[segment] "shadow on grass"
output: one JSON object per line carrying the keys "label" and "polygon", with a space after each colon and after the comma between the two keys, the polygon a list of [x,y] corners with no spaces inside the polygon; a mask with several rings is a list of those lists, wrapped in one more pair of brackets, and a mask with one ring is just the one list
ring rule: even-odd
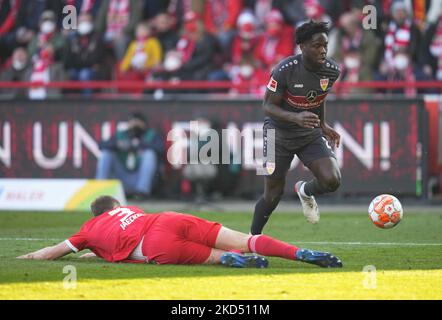
{"label": "shadow on grass", "polygon": [[[230,268],[218,265],[160,265],[142,264],[110,263],[94,258],[90,260],[81,259],[76,256],[66,257],[56,261],[41,261],[21,260],[10,257],[3,259],[0,265],[0,284],[23,282],[28,283],[47,281],[62,281],[66,275],[63,271],[64,267],[68,265],[75,266],[78,278],[82,280],[114,280],[147,279],[158,280],[166,278],[193,278],[239,276],[269,276],[284,275],[357,272],[362,272],[364,266],[374,265],[378,271],[396,270],[427,270],[442,269],[442,263],[440,259],[435,262],[416,255],[417,248],[408,248],[406,256],[390,257],[387,252],[381,253],[369,252],[372,250],[359,250],[355,252],[347,250],[337,250],[344,263],[344,267],[331,269],[323,268],[308,264],[276,258],[269,258],[269,267],[265,269],[252,269]],[[433,248],[433,254],[437,254],[437,248]]]}

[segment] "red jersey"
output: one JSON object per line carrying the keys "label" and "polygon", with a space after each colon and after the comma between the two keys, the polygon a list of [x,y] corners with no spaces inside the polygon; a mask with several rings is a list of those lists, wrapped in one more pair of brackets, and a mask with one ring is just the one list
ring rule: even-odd
{"label": "red jersey", "polygon": [[85,223],[78,232],[65,241],[68,246],[75,252],[85,249],[89,249],[98,256],[110,262],[124,261],[131,253],[139,243],[147,231],[161,214],[146,214],[140,208],[132,206],[127,207],[119,207],[93,218]]}

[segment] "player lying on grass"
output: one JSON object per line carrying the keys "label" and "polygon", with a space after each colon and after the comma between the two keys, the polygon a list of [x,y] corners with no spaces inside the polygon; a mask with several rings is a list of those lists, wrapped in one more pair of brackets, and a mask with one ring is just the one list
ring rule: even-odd
{"label": "player lying on grass", "polygon": [[[341,260],[329,253],[324,253],[296,247],[265,235],[249,235],[229,229],[218,223],[202,219],[191,215],[172,212],[167,212],[155,214],[146,214],[140,208],[131,206],[123,207],[115,198],[108,196],[101,196],[94,200],[91,206],[91,211],[95,217],[86,222],[79,231],[68,239],[54,246],[46,248],[18,257],[22,259],[54,260],[72,252],[78,252],[84,249],[90,249],[93,253],[86,254],[85,257],[97,256],[111,262],[147,263],[162,264],[221,264],[232,267],[249,267],[264,268],[268,266],[267,259],[258,255],[277,257],[309,263],[324,267],[342,267]],[[252,255],[246,255],[230,251],[234,250],[246,253],[257,253]]]}

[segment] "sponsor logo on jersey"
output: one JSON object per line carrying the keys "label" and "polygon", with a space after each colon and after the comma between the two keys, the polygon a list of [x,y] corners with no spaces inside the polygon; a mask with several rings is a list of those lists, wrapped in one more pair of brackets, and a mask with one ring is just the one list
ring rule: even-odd
{"label": "sponsor logo on jersey", "polygon": [[304,87],[303,84],[296,84],[295,83],[294,88],[303,88]]}
{"label": "sponsor logo on jersey", "polygon": [[318,95],[316,90],[310,90],[306,95],[306,99],[310,102],[314,101],[316,99],[317,95]]}
{"label": "sponsor logo on jersey", "polygon": [[267,86],[268,89],[273,92],[276,92],[277,88],[277,84],[278,84],[276,80],[272,77],[269,82]]}
{"label": "sponsor logo on jersey", "polygon": [[323,78],[325,79],[320,79],[320,85],[323,91],[327,91],[326,90],[328,87],[329,82],[329,78]]}
{"label": "sponsor logo on jersey", "polygon": [[304,96],[298,96],[294,95],[287,90],[286,91],[284,97],[284,99],[287,103],[293,107],[297,108],[306,109],[315,108],[319,106],[325,99],[328,94],[329,93],[325,92],[322,94],[318,95],[317,91],[315,90],[310,90],[308,94]]}

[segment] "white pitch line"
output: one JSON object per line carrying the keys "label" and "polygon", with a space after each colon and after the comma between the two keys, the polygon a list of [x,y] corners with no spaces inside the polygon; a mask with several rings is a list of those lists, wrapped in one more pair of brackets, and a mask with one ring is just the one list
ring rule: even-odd
{"label": "white pitch line", "polygon": [[[293,241],[289,243],[296,245],[297,244],[303,244],[326,245],[336,245],[359,246],[365,246],[363,245],[370,246],[442,246],[442,243],[411,243],[389,242],[317,242],[299,241],[293,242]],[[55,238],[15,238],[9,237],[11,238],[0,238],[0,241],[62,241],[65,239]]]}
{"label": "white pitch line", "polygon": [[291,242],[291,244],[307,244],[328,245],[338,245],[359,246],[365,246],[363,245],[372,246],[442,246],[442,243],[411,243],[389,242],[312,242],[300,241],[298,242]]}
{"label": "white pitch line", "polygon": [[65,239],[51,238],[0,238],[0,241],[61,241]]}

